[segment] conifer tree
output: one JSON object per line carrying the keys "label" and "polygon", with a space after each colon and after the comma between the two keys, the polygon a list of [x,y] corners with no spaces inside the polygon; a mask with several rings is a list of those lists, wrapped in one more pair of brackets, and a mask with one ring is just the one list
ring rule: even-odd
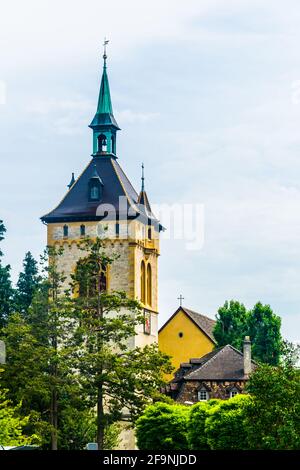
{"label": "conifer tree", "polygon": [[38,273],[37,261],[32,256],[31,252],[27,252],[24,259],[23,264],[23,271],[19,275],[15,297],[15,309],[22,314],[26,314],[31,303],[36,289],[41,279]]}
{"label": "conifer tree", "polygon": [[106,282],[106,274],[115,257],[106,254],[102,240],[98,239],[94,241],[87,239],[80,244],[85,255],[79,260],[73,279],[73,290],[80,294],[74,298],[74,307],[78,322],[74,346],[76,350],[77,368],[80,372],[80,378],[81,384],[92,406],[96,406],[97,412],[97,441],[99,450],[104,449],[104,437],[107,427],[121,419],[123,410],[127,410],[127,420],[134,421],[163,383],[162,373],[169,373],[172,369],[168,357],[158,351],[157,345],[147,346],[143,348],[129,348],[130,339],[135,335],[136,327],[144,323],[144,318],[139,302],[130,298],[123,292],[108,292]]}
{"label": "conifer tree", "polygon": [[[3,253],[1,249],[1,244],[0,246],[0,331],[6,323],[9,315],[12,309],[13,297],[13,290],[11,282],[10,272],[11,268],[10,265],[5,265],[3,262]],[[4,239],[4,235],[6,231],[5,227],[2,220],[0,220],[0,243]]]}

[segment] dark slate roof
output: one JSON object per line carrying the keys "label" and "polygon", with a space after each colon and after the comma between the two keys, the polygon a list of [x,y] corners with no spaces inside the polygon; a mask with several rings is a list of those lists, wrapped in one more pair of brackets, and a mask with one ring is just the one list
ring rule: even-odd
{"label": "dark slate roof", "polygon": [[175,317],[175,315],[181,311],[183,311],[191,320],[197,326],[215,343],[217,343],[216,342],[213,336],[213,330],[216,323],[216,321],[208,317],[184,307],[179,307],[175,312],[160,329],[159,332]]}
{"label": "dark slate roof", "polygon": [[[205,381],[205,380],[209,381],[220,380],[224,381],[245,380],[246,378],[244,374],[244,361],[243,354],[231,345],[227,345],[213,351],[200,358],[190,360],[191,368],[187,369],[182,363],[182,367],[176,373],[174,383],[182,380],[187,381]],[[256,368],[256,363],[252,361],[253,368]]]}
{"label": "dark slate roof", "polygon": [[[101,207],[107,210],[108,215],[106,219],[115,220],[115,213],[120,220],[124,220],[138,216],[142,216],[141,220],[145,223],[148,223],[149,215],[144,208],[138,201],[138,195],[127,177],[114,157],[106,156],[99,156],[92,159],[79,177],[71,187],[57,207],[41,218],[45,223],[58,222],[99,220],[103,219],[103,214]],[[97,201],[89,201],[88,193],[89,183],[90,179],[95,175],[95,171],[99,176],[103,185],[103,193],[101,202]],[[119,197],[124,196],[125,200],[124,208],[119,209]],[[152,219],[152,224],[161,230],[161,227],[156,219]]]}

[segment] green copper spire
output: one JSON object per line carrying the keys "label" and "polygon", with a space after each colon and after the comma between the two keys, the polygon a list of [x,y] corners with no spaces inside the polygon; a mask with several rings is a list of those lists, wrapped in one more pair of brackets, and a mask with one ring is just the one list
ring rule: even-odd
{"label": "green copper spire", "polygon": [[107,61],[106,46],[109,40],[104,40],[104,53],[103,58],[104,60],[103,71],[100,88],[98,101],[97,110],[93,120],[89,127],[93,129],[98,126],[114,126],[118,131],[119,127],[113,115],[112,103],[111,100],[109,82],[107,72],[107,68],[106,59]]}

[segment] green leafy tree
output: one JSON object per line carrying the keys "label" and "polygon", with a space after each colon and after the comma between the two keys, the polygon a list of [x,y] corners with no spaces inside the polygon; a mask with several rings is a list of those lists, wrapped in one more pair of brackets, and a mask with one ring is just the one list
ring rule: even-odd
{"label": "green leafy tree", "polygon": [[92,406],[96,405],[97,413],[97,441],[99,450],[104,448],[105,429],[122,418],[123,411],[127,410],[128,419],[133,423],[163,383],[162,374],[170,372],[171,365],[168,357],[157,350],[157,344],[140,348],[129,349],[130,340],[135,334],[137,326],[143,324],[144,319],[139,303],[135,300],[128,298],[124,292],[108,292],[106,288],[106,274],[110,265],[116,260],[115,256],[107,256],[102,240],[98,239],[94,241],[87,239],[80,244],[84,256],[78,262],[73,278],[73,290],[79,294],[74,300],[74,309],[77,315],[78,327],[74,337],[74,346],[77,351],[75,356],[77,360],[76,367],[80,373],[80,383]]}
{"label": "green leafy tree", "polygon": [[236,301],[231,300],[230,302],[226,301],[223,307],[218,308],[217,321],[213,333],[217,343],[217,347],[221,347],[229,343],[241,351],[243,347],[243,342],[245,335],[250,336],[252,347],[252,356],[254,360],[274,365],[279,363],[283,345],[280,331],[281,323],[280,317],[274,314],[269,305],[263,305],[259,302],[254,306],[252,310],[247,311],[244,305]]}
{"label": "green leafy tree", "polygon": [[223,306],[218,309],[217,320],[213,333],[215,339],[217,343],[217,347],[221,347],[227,344],[230,344],[238,349],[242,349],[243,340],[248,330],[247,324],[248,316],[245,306],[237,301],[231,300],[230,302],[226,301]]}
{"label": "green leafy tree", "polygon": [[251,401],[251,397],[246,395],[236,395],[236,396],[228,400],[221,401],[216,405],[212,407],[208,416],[205,422],[205,433],[207,438],[207,442],[211,450],[244,450],[248,449],[247,428],[244,423],[245,419],[245,406]]}
{"label": "green leafy tree", "polygon": [[[74,406],[74,403],[69,403],[62,411],[60,415],[60,424],[58,438],[58,445],[60,449],[71,450],[86,450],[86,444],[90,442],[95,442],[97,433],[97,422],[95,410],[84,407],[79,408]],[[119,424],[115,423],[105,429],[104,442],[104,448],[108,450],[116,448],[118,444],[119,440],[120,429]]]}
{"label": "green leafy tree", "polygon": [[158,402],[147,407],[144,412],[139,418],[136,423],[136,435],[138,448],[141,450],[188,450],[188,441],[187,437],[188,431],[189,407],[177,404],[170,405],[170,404]]}
{"label": "green leafy tree", "polygon": [[24,434],[24,429],[28,421],[29,417],[24,417],[20,416],[20,405],[14,407],[11,402],[6,398],[6,390],[0,389],[0,445],[5,446],[15,446],[34,443],[38,443],[37,436],[33,436],[29,437]]}
{"label": "green leafy tree", "polygon": [[24,259],[23,264],[23,272],[19,273],[19,278],[17,284],[17,288],[15,292],[15,309],[22,314],[26,314],[32,302],[34,294],[38,286],[41,279],[38,273],[37,261],[35,260],[30,252],[27,252]]}
{"label": "green leafy tree", "polygon": [[[11,268],[10,265],[5,265],[2,260],[3,254],[0,246],[0,330],[6,323],[10,312],[11,312],[13,306],[12,298],[13,300],[13,290],[11,282],[10,272]],[[0,242],[4,240],[4,237],[6,230],[2,220],[0,220]]]}
{"label": "green leafy tree", "polygon": [[259,301],[249,313],[248,320],[248,333],[252,342],[252,354],[254,359],[272,365],[278,365],[282,348],[282,340],[280,332],[281,324],[281,320],[279,316],[276,316],[269,305],[263,305]]}
{"label": "green leafy tree", "polygon": [[212,399],[205,402],[199,402],[192,406],[190,411],[190,415],[188,423],[188,435],[189,449],[194,450],[209,450],[210,447],[207,441],[207,436],[205,432],[205,425],[206,419],[210,416],[211,408],[219,403],[219,400],[215,399]]}
{"label": "green leafy tree", "polygon": [[255,449],[288,450],[299,450],[300,446],[300,373],[299,369],[289,366],[282,366],[276,367],[268,365],[262,365],[251,374],[248,389],[253,398],[246,410],[246,424],[250,448]]}

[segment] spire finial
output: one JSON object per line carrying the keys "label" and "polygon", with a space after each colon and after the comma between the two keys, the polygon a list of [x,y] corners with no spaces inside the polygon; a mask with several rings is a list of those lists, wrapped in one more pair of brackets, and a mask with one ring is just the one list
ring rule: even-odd
{"label": "spire finial", "polygon": [[105,36],[103,45],[104,49],[104,55],[103,53],[104,64],[105,69],[106,67],[106,62],[107,56],[106,51],[106,47],[109,42],[110,41],[106,39],[106,38]]}
{"label": "spire finial", "polygon": [[144,189],[144,179],[145,181],[144,172],[144,163],[142,163],[142,176],[141,178],[142,182],[142,186],[141,190],[143,193]]}

